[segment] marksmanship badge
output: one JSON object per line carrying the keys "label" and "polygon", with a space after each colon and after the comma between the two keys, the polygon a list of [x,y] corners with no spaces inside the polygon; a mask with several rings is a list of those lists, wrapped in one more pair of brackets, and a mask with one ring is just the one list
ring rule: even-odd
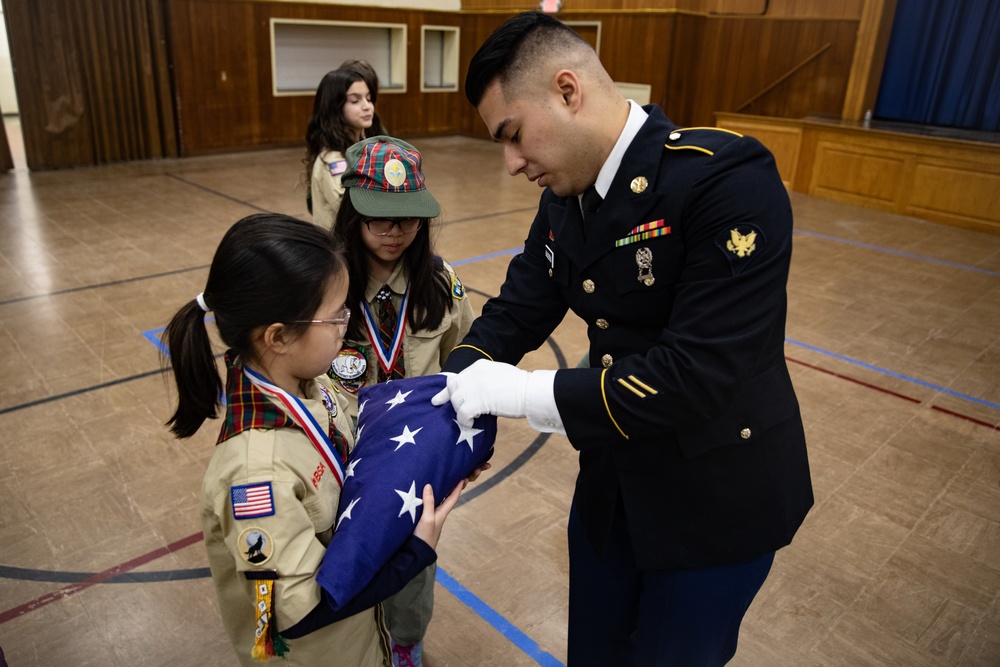
{"label": "marksmanship badge", "polygon": [[637,249],[635,257],[638,268],[638,273],[637,280],[647,286],[651,286],[655,283],[655,278],[652,273],[652,251],[646,246]]}

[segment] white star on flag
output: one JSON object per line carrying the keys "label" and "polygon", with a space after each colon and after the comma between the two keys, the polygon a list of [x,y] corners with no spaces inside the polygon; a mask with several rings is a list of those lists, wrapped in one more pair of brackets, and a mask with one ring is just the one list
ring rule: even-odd
{"label": "white star on flag", "polygon": [[390,410],[400,404],[404,403],[406,399],[413,391],[406,392],[405,394],[401,391],[397,391],[396,395],[390,400],[385,403],[390,406]]}
{"label": "white star on flag", "polygon": [[460,430],[459,437],[455,444],[457,445],[467,441],[471,452],[474,448],[473,438],[484,431],[483,430],[472,427],[467,428],[462,426],[457,420],[453,420]]}
{"label": "white star on flag", "polygon": [[391,438],[390,439],[399,443],[394,451],[399,449],[406,444],[416,444],[414,436],[421,431],[423,427],[418,428],[414,431],[411,432],[408,425],[404,425],[404,429],[401,435]]}
{"label": "white star on flag", "polygon": [[405,492],[397,489],[395,491],[403,501],[402,507],[398,515],[400,518],[404,513],[409,513],[414,524],[415,524],[417,519],[416,515],[416,511],[419,506],[423,505],[423,500],[417,496],[415,489],[415,481],[412,481],[409,490]]}
{"label": "white star on flag", "polygon": [[[333,609],[339,609],[358,594],[409,538],[423,511],[423,489],[426,484],[432,485],[436,503],[440,503],[462,480],[491,456],[496,435],[496,418],[488,415],[477,418],[473,428],[459,428],[452,405],[433,406],[430,399],[446,385],[446,376],[440,375],[406,378],[364,387],[359,391],[359,414],[356,443],[345,466],[345,478],[339,501],[339,519],[317,576],[317,581],[325,591]],[[407,447],[403,445],[415,444],[419,432],[419,446]],[[362,504],[356,502],[362,495],[366,501]],[[408,514],[410,521],[400,520]]]}
{"label": "white star on flag", "polygon": [[337,522],[335,529],[340,527],[340,525],[343,520],[353,518],[351,515],[351,512],[360,499],[360,495],[352,500],[346,509],[341,513],[340,517]]}

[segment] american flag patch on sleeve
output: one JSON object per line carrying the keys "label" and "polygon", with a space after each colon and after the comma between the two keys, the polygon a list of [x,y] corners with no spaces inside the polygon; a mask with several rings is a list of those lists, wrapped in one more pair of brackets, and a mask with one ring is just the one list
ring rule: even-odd
{"label": "american flag patch on sleeve", "polygon": [[272,488],[270,482],[256,484],[235,486],[231,486],[231,497],[234,515],[235,519],[247,519],[274,515],[274,506]]}

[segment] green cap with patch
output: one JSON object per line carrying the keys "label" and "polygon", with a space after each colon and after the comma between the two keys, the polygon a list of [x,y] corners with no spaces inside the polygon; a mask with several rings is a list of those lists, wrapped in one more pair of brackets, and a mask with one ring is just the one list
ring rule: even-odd
{"label": "green cap with patch", "polygon": [[427,189],[421,169],[421,155],[413,146],[401,140],[384,135],[380,135],[360,141],[348,148],[346,153],[347,169],[342,178],[342,182],[356,210],[365,217],[392,218],[432,218],[440,215],[440,206]]}

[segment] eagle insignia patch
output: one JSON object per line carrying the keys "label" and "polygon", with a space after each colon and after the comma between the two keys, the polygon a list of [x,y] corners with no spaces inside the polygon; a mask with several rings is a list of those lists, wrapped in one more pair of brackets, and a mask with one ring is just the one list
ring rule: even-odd
{"label": "eagle insignia patch", "polygon": [[754,242],[756,238],[756,231],[751,231],[742,236],[736,228],[731,230],[731,239],[727,242],[726,246],[728,250],[734,253],[739,257],[749,256],[756,248]]}
{"label": "eagle insignia patch", "polygon": [[765,245],[765,239],[763,233],[758,227],[748,224],[739,224],[725,229],[716,236],[716,244],[727,258],[734,275],[742,271],[750,262],[752,258],[762,253]]}

